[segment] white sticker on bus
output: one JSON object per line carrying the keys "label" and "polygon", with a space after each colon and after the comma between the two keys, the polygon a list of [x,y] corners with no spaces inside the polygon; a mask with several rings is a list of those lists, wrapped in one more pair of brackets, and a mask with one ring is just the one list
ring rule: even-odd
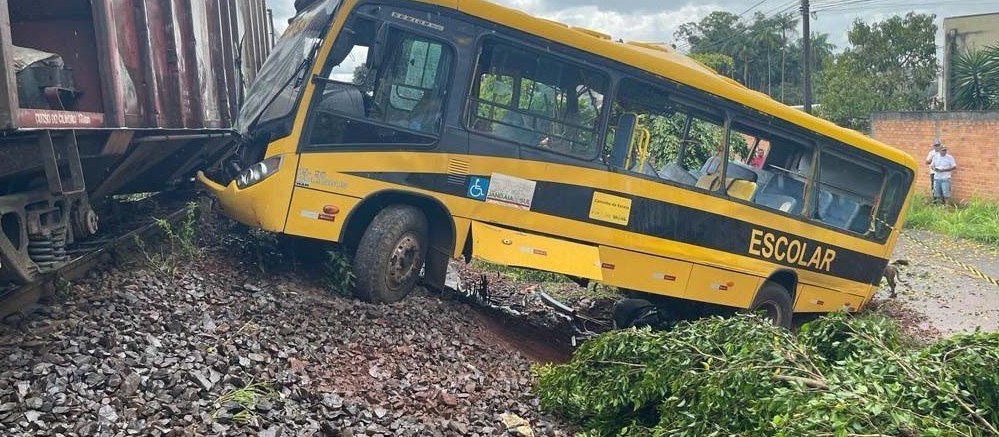
{"label": "white sticker on bus", "polygon": [[532,204],[536,186],[536,181],[524,179],[508,175],[497,173],[492,173],[486,197],[486,203],[495,203],[522,209],[529,210]]}

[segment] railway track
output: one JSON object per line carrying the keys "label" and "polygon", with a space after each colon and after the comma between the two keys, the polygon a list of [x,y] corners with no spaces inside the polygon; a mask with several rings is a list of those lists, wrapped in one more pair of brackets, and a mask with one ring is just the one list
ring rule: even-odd
{"label": "railway track", "polygon": [[110,203],[104,217],[113,217],[107,227],[96,238],[76,243],[65,248],[69,260],[57,268],[38,274],[33,282],[23,285],[10,285],[0,288],[0,321],[6,321],[10,316],[28,311],[38,302],[52,299],[63,284],[83,277],[91,270],[111,262],[115,262],[121,254],[126,254],[134,250],[139,242],[162,233],[162,229],[158,224],[158,218],[174,225],[186,215],[188,201],[195,200],[193,194],[163,193],[136,200],[115,200]]}

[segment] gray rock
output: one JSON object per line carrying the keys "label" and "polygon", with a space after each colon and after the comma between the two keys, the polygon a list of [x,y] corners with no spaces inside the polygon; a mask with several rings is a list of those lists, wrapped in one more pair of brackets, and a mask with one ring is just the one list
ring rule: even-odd
{"label": "gray rock", "polygon": [[116,422],[119,417],[114,408],[110,405],[103,405],[99,410],[98,415],[102,421],[110,423]]}
{"label": "gray rock", "polygon": [[258,362],[262,362],[266,361],[266,357],[264,355],[257,353],[251,353],[247,355],[248,359]]}
{"label": "gray rock", "polygon": [[27,408],[31,409],[36,410],[41,408],[43,404],[43,400],[38,397],[32,397],[25,400],[25,404]]}
{"label": "gray rock", "polygon": [[192,380],[198,384],[206,392],[210,391],[214,384],[209,378],[200,371],[193,371],[189,373]]}
{"label": "gray rock", "polygon": [[127,398],[133,396],[139,388],[141,381],[141,376],[137,373],[133,372],[128,375],[119,387],[119,392],[120,396]]}
{"label": "gray rock", "polygon": [[31,410],[24,412],[24,415],[27,421],[33,423],[33,422],[37,422],[43,413],[39,411]]}
{"label": "gray rock", "polygon": [[39,363],[33,367],[32,372],[35,376],[43,376],[49,373],[50,370],[54,365],[50,363]]}

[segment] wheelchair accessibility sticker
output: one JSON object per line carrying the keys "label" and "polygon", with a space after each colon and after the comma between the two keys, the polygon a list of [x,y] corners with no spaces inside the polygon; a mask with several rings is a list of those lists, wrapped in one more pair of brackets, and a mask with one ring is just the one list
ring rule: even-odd
{"label": "wheelchair accessibility sticker", "polygon": [[468,197],[478,200],[485,200],[488,192],[490,180],[489,178],[485,177],[470,176],[468,185],[467,194]]}

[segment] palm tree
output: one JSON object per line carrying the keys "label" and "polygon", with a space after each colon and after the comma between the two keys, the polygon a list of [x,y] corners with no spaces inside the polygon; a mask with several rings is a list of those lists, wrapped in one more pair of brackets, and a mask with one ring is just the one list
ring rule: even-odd
{"label": "palm tree", "polygon": [[798,20],[793,13],[785,13],[783,14],[778,14],[773,17],[773,21],[779,29],[781,34],[781,75],[780,79],[781,89],[781,94],[780,98],[781,102],[786,102],[784,98],[786,63],[789,35],[796,35]]}
{"label": "palm tree", "polygon": [[955,109],[978,110],[999,109],[999,46],[993,46],[980,50],[971,50],[960,53],[952,60],[951,76],[952,98],[951,107]]}

